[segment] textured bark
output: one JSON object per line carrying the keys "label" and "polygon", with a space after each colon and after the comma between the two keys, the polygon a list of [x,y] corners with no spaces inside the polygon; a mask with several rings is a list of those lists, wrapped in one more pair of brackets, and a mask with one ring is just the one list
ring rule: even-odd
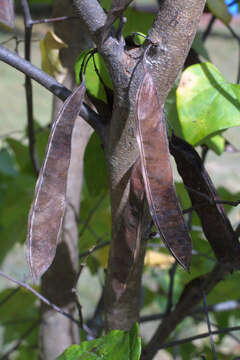
{"label": "textured bark", "polygon": [[[91,36],[96,43],[99,51],[104,57],[111,75],[114,87],[114,105],[112,118],[107,132],[108,138],[107,155],[109,168],[112,215],[112,238],[107,276],[105,290],[105,316],[107,329],[120,329],[129,330],[138,319],[139,311],[140,283],[145,243],[150,221],[146,210],[142,220],[144,224],[142,234],[141,248],[137,262],[135,261],[134,254],[137,244],[133,245],[129,248],[125,229],[123,228],[125,210],[128,206],[129,201],[130,179],[131,169],[139,154],[136,138],[136,128],[134,113],[136,94],[143,75],[141,59],[143,49],[125,49],[123,39],[118,39],[112,35],[102,41],[101,32],[104,27],[106,16],[96,0],[91,0],[91,7],[88,0],[74,0],[75,5],[78,9],[80,17],[84,21]],[[159,12],[150,34],[151,40],[156,44],[148,54],[148,65],[151,70],[159,91],[160,101],[163,104],[183,65],[194,37],[205,2],[205,0],[162,0]],[[119,279],[126,278],[126,273],[129,274],[127,286],[123,295],[119,298],[117,284]],[[127,262],[123,254],[121,266],[119,266],[119,255],[124,248],[130,250]]]}
{"label": "textured bark", "polygon": [[[91,132],[91,128],[78,116],[73,132],[71,160],[67,185],[67,206],[64,219],[62,238],[57,248],[56,256],[53,264],[42,279],[42,294],[55,304],[61,307],[75,317],[77,317],[74,296],[72,290],[75,285],[78,268],[78,225],[75,216],[79,214],[80,199],[82,183],[83,161],[84,150]],[[42,317],[42,322],[40,328],[40,337],[41,359],[48,360],[53,360],[69,346],[75,343],[79,343],[79,328],[69,319],[43,305],[41,309]],[[67,69],[67,74],[63,84],[70,89],[75,88],[75,78],[73,70],[75,60],[77,55],[89,44],[89,40],[86,36],[83,28],[79,21],[70,21],[59,23],[55,26],[55,32],[70,46],[61,55],[63,64]],[[54,5],[54,16],[71,15],[73,11],[70,0],[55,0]],[[53,118],[55,118],[59,109],[62,104],[60,100],[55,98],[53,105]]]}
{"label": "textured bark", "polygon": [[[111,122],[108,155],[110,171],[112,215],[112,240],[105,294],[105,313],[107,329],[120,329],[129,330],[138,319],[139,315],[140,281],[142,268],[143,256],[138,258],[138,264],[133,265],[139,270],[131,274],[132,280],[125,292],[125,296],[118,300],[114,286],[116,279],[114,274],[119,274],[124,265],[120,268],[114,260],[121,247],[125,246],[126,238],[120,227],[121,220],[124,215],[124,210],[129,200],[129,180],[130,170],[139,154],[136,139],[136,126],[134,118],[134,113],[136,93],[143,75],[142,64],[137,62],[140,54],[138,49],[123,53],[119,52],[119,67],[116,66],[116,57],[109,58],[107,53],[105,57],[112,70],[113,81],[116,89],[113,116]],[[151,40],[160,45],[153,48],[148,57],[153,76],[159,91],[160,100],[163,104],[183,65],[194,37],[204,5],[205,0],[177,1],[164,0],[150,34]],[[144,248],[150,219],[145,215],[145,228],[142,235],[142,250],[140,254],[144,254]],[[129,264],[128,271],[132,272],[133,264]],[[162,43],[164,37],[164,50]]]}

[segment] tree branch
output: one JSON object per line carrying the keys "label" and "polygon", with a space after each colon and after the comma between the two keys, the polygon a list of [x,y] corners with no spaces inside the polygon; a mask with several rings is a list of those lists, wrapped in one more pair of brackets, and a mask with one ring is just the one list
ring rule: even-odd
{"label": "tree branch", "polygon": [[[180,345],[191,342],[195,340],[196,340],[208,337],[210,336],[210,333],[208,332],[206,333],[204,333],[190,337],[169,342],[160,346],[158,350],[171,347],[178,345]],[[240,331],[240,326],[234,326],[236,327],[231,327],[217,330],[211,331],[211,334],[214,335],[223,334],[227,334],[233,331]]]}
{"label": "tree branch", "polygon": [[90,0],[92,1],[84,0],[73,0],[74,4],[81,19],[86,26],[87,29],[91,37],[97,45],[100,45],[101,41],[101,35],[100,33],[106,21],[107,17],[104,11],[101,6],[97,0]]}
{"label": "tree branch", "polygon": [[[25,75],[25,89],[27,108],[27,123],[29,146],[29,153],[33,168],[37,176],[39,172],[40,167],[38,157],[36,152],[35,143],[34,121],[33,112],[33,98],[32,83],[31,78],[27,75]],[[27,61],[31,61],[31,49],[32,27],[32,20],[30,11],[29,6],[27,0],[21,0],[21,4],[23,9],[24,15],[25,39],[24,48],[25,58]]]}
{"label": "tree branch", "polygon": [[158,86],[161,102],[164,103],[169,91],[175,83],[178,73],[182,68],[196,33],[197,27],[205,5],[205,0],[164,0],[160,2],[159,11],[149,35],[151,40],[158,45],[156,52],[152,54],[151,66],[152,66],[153,77],[156,81],[156,85]]}
{"label": "tree branch", "polygon": [[[71,94],[71,91],[59,83],[53,78],[40,69],[38,68],[15,53],[9,50],[5,46],[0,45],[0,60],[6,63],[32,78],[44,87],[63,101]],[[98,134],[103,142],[105,142],[105,138],[103,126],[100,118],[87,104],[83,103],[80,113],[80,115]]]}
{"label": "tree branch", "polygon": [[151,360],[171,333],[183,319],[191,313],[193,308],[202,300],[202,290],[207,295],[227,274],[232,272],[233,268],[232,264],[223,264],[217,263],[211,272],[199,277],[194,279],[188,283],[184,289],[176,306],[174,310],[170,313],[168,317],[163,319],[152,338],[143,351],[141,360]]}

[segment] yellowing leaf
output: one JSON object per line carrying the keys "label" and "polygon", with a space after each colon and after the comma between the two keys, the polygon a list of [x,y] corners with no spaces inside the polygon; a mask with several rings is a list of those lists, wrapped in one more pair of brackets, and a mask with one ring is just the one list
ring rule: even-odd
{"label": "yellowing leaf", "polygon": [[42,41],[41,39],[40,46],[41,53],[42,59],[42,68],[45,72],[54,77],[58,75],[65,74],[66,70],[65,69],[62,65],[59,57],[59,53],[60,49],[68,47],[68,45],[59,38],[54,32],[50,31],[49,30]]}
{"label": "yellowing leaf", "polygon": [[159,267],[162,269],[166,269],[170,267],[175,261],[175,260],[173,257],[173,256],[155,251],[151,250],[148,250],[146,253],[144,261],[144,264],[147,266],[155,267]]}
{"label": "yellowing leaf", "polygon": [[98,249],[100,250],[94,251],[92,255],[98,260],[101,266],[105,269],[107,268],[109,253],[109,246],[105,246],[105,247]]}
{"label": "yellowing leaf", "polygon": [[14,6],[13,0],[1,0],[0,4],[0,25],[4,27],[8,30],[9,30],[13,29],[15,25],[15,21]]}
{"label": "yellowing leaf", "polygon": [[229,24],[232,18],[231,14],[229,13],[227,5],[226,5],[224,0],[207,0],[207,4],[208,8],[212,13],[214,15],[224,22],[225,24]]}

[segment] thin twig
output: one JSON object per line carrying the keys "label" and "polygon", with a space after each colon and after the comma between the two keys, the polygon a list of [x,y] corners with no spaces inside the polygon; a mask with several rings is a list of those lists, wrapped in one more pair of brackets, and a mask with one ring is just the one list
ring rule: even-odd
{"label": "thin twig", "polygon": [[[204,333],[190,337],[173,341],[169,342],[159,346],[158,350],[184,344],[196,340],[204,338],[209,337],[209,332],[205,333]],[[215,330],[210,333],[213,335],[223,334],[227,334],[230,332],[236,331],[240,331],[240,326],[234,326],[236,327],[222,328],[224,329]]]}
{"label": "thin twig", "polygon": [[217,18],[213,15],[212,15],[207,27],[205,31],[202,36],[202,40],[203,42],[206,41],[206,40],[210,34],[213,26],[216,19]]}
{"label": "thin twig", "polygon": [[213,359],[216,360],[217,360],[216,351],[213,338],[212,333],[211,325],[208,312],[207,305],[206,296],[204,290],[202,289],[203,302],[204,310],[206,317],[207,324],[209,333],[210,342],[213,355]]}
{"label": "thin twig", "polygon": [[94,252],[100,249],[109,245],[110,243],[110,241],[107,241],[100,243],[97,245],[96,245],[90,249],[86,251],[79,254],[79,259],[80,259],[87,256],[92,254]]}
{"label": "thin twig", "polygon": [[45,19],[33,20],[31,21],[31,25],[33,25],[45,23],[52,23],[64,21],[69,20],[71,20],[80,19],[76,16],[60,16],[62,17],[50,18]]}
{"label": "thin twig", "polygon": [[[25,75],[25,89],[27,108],[28,137],[29,143],[29,152],[33,168],[37,176],[38,175],[40,166],[35,146],[34,120],[33,111],[33,101],[32,82],[31,78],[27,75]],[[31,48],[32,26],[32,20],[29,6],[27,0],[21,0],[21,4],[23,9],[24,15],[25,39],[25,49],[24,51],[25,55],[25,59],[30,62],[31,60]]]}
{"label": "thin twig", "polygon": [[177,263],[175,260],[175,263],[174,263],[169,271],[169,275],[170,279],[169,283],[168,292],[167,304],[165,312],[165,316],[167,316],[171,311],[173,304],[173,297],[174,281],[177,267]]}
{"label": "thin twig", "polygon": [[83,225],[82,229],[79,232],[79,238],[82,237],[91,219],[95,212],[99,207],[106,196],[107,192],[104,192],[97,202],[90,211],[89,210],[88,216],[86,220]]}
{"label": "thin twig", "polygon": [[[4,274],[1,270],[0,272],[0,276],[1,276],[10,281],[15,283],[21,287],[23,287],[31,292],[44,303],[59,313],[68,318],[72,321],[79,326],[81,325],[79,321],[74,318],[68,313],[63,310],[56,305],[51,302],[29,285],[23,282],[13,278],[8,275]],[[88,333],[92,336],[94,336],[93,332],[85,325],[83,325],[83,327],[84,331]]]}
{"label": "thin twig", "polygon": [[[240,301],[230,300],[228,301],[223,302],[216,304],[207,306],[207,311],[210,312],[223,312],[232,311],[238,309],[240,309]],[[153,321],[157,321],[162,319],[165,317],[165,313],[159,313],[157,314],[146,315],[141,317],[140,318],[140,323],[148,322]],[[197,307],[197,308],[190,312],[188,316],[194,316],[192,315],[203,313],[204,309],[201,307]]]}

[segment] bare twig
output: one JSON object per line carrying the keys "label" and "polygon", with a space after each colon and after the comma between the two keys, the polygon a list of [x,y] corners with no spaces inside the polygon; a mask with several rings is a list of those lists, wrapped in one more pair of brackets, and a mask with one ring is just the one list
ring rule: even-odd
{"label": "bare twig", "polygon": [[79,259],[80,259],[87,256],[92,254],[94,252],[100,249],[109,245],[110,243],[110,241],[107,241],[100,243],[97,245],[96,245],[87,251],[84,252],[79,254]]}
{"label": "bare twig", "polygon": [[[31,292],[39,299],[44,303],[59,313],[68,318],[79,326],[81,325],[79,321],[74,318],[68,313],[56,305],[52,303],[47,299],[39,293],[33,288],[29,285],[23,282],[13,278],[8,275],[4,274],[1,270],[0,272],[0,276],[1,276],[10,281],[15,283],[21,287],[23,287]],[[83,327],[84,331],[88,333],[92,336],[94,336],[94,335],[90,329],[85,325],[83,325]]]}
{"label": "bare twig", "polygon": [[[184,344],[196,340],[204,338],[209,337],[209,332],[205,333],[204,333],[190,337],[169,342],[159,346],[158,350]],[[210,333],[213,335],[223,334],[227,334],[230,332],[236,331],[240,331],[240,326],[234,326],[236,327],[222,328],[224,329],[215,330]]]}
{"label": "bare twig", "polygon": [[[65,101],[67,97],[71,94],[71,91],[59,83],[53,78],[40,69],[36,67],[29,62],[19,56],[15,53],[0,45],[0,60],[10,65],[32,78],[51,92],[56,96],[62,100]],[[80,115],[89,125],[93,127],[100,137],[104,144],[105,143],[105,139],[103,126],[100,118],[87,104],[83,103],[80,113]]]}
{"label": "bare twig", "polygon": [[211,325],[208,312],[207,305],[206,296],[204,290],[202,290],[203,300],[204,310],[206,317],[206,318],[208,329],[210,339],[211,347],[213,355],[213,359],[216,360],[217,360],[216,352],[213,338],[212,334]]}
{"label": "bare twig", "polygon": [[[27,108],[27,117],[28,129],[29,151],[30,157],[34,171],[38,176],[40,166],[35,146],[34,120],[33,113],[33,101],[32,86],[32,82],[30,76],[25,75],[25,88]],[[31,61],[31,47],[32,25],[32,20],[27,0],[21,0],[21,4],[24,12],[24,16],[25,38],[25,58],[27,61]]]}
{"label": "bare twig", "polygon": [[35,25],[45,23],[51,23],[64,21],[69,20],[74,20],[79,18],[76,16],[60,16],[62,17],[50,18],[36,20],[32,20],[31,23],[33,25]]}
{"label": "bare twig", "polygon": [[213,26],[216,19],[217,18],[213,15],[212,15],[207,27],[205,31],[202,36],[202,40],[203,42],[206,41],[206,40],[210,34]]}
{"label": "bare twig", "polygon": [[171,333],[182,320],[192,312],[194,307],[202,300],[202,294],[200,288],[207,294],[221,281],[223,280],[228,273],[233,271],[233,264],[228,263],[221,264],[217,263],[212,271],[204,275],[194,279],[186,285],[174,310],[165,318],[163,320],[154,334],[152,338],[143,351],[142,360],[148,360],[152,359],[161,346]]}
{"label": "bare twig", "polygon": [[92,217],[97,209],[98,209],[102,202],[105,198],[107,193],[105,191],[101,196],[97,202],[90,211],[89,210],[88,216],[85,222],[84,223],[82,228],[79,233],[79,238],[82,237],[88,225],[91,220]]}

